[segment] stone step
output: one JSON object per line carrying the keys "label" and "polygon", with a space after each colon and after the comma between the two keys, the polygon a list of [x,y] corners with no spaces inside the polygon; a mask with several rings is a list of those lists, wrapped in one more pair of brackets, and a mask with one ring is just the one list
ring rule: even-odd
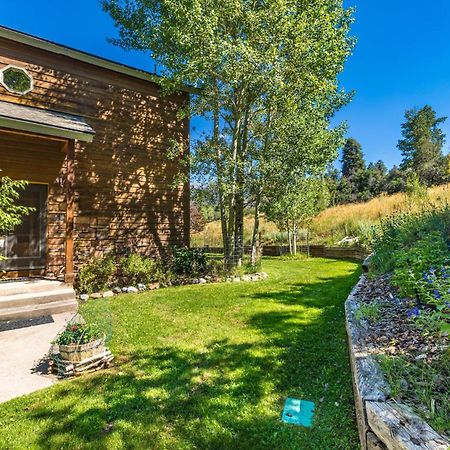
{"label": "stone step", "polygon": [[36,278],[32,278],[22,281],[0,281],[0,297],[18,294],[34,293],[47,291],[56,290],[66,287],[72,287],[65,283],[55,280],[51,280]]}
{"label": "stone step", "polygon": [[75,293],[72,287],[63,287],[58,289],[53,289],[48,291],[44,291],[21,293],[16,293],[9,295],[0,296],[0,312],[2,309],[27,306],[33,306],[67,300],[75,300]]}
{"label": "stone step", "polygon": [[64,300],[41,304],[21,306],[22,307],[2,308],[0,306],[0,321],[7,321],[40,317],[67,312],[75,313],[78,307],[78,303],[74,298],[69,300]]}

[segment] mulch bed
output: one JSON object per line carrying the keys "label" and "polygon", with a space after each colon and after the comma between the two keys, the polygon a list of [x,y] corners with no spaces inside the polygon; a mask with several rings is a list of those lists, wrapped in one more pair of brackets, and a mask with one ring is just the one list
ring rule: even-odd
{"label": "mulch bed", "polygon": [[374,322],[366,320],[368,343],[373,353],[401,356],[414,361],[423,360],[429,362],[438,359],[448,350],[450,341],[448,336],[442,336],[438,338],[434,335],[424,333],[410,316],[412,310],[417,306],[415,300],[407,298],[399,298],[395,287],[391,285],[389,276],[385,275],[370,279],[366,278],[360,285],[356,293],[358,300],[362,303],[379,305],[380,311],[379,318]]}
{"label": "mulch bed", "polygon": [[[405,298],[400,298],[396,288],[391,285],[389,274],[379,277],[363,279],[356,292],[356,299],[362,304],[378,305],[378,312],[377,317],[370,320],[363,317],[360,322],[366,329],[366,341],[369,352],[377,358],[384,355],[390,358],[400,358],[396,369],[390,369],[390,374],[386,377],[397,386],[394,398],[410,406],[426,420],[433,419],[435,407],[447,412],[442,414],[439,424],[440,431],[450,436],[450,429],[443,423],[448,416],[448,405],[444,405],[450,391],[450,374],[448,361],[450,357],[450,339],[448,335],[427,333],[425,328],[419,324],[412,313],[417,306],[415,299]],[[424,314],[426,307],[420,306],[420,314]]]}

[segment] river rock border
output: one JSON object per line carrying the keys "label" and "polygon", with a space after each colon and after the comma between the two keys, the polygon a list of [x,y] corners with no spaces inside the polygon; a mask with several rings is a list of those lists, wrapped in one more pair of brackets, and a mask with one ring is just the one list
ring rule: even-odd
{"label": "river rock border", "polygon": [[121,294],[130,293],[136,293],[145,291],[158,289],[166,287],[184,285],[200,285],[225,282],[229,283],[258,281],[267,279],[269,275],[265,272],[258,272],[251,274],[245,274],[240,276],[224,277],[219,277],[206,275],[202,277],[190,279],[182,279],[176,280],[168,285],[164,285],[158,282],[148,284],[148,285],[139,283],[135,286],[115,287],[110,290],[90,294],[84,293],[80,293],[78,296],[79,300],[83,302],[92,299],[106,298]]}
{"label": "river rock border", "polygon": [[370,353],[370,349],[367,343],[366,335],[367,331],[363,321],[359,320],[357,315],[360,305],[356,295],[359,285],[365,280],[365,275],[362,275],[358,283],[353,289],[345,303],[346,324],[349,346],[357,421],[362,450],[416,450],[420,449],[433,450],[448,450],[450,446],[450,441],[436,432],[425,422],[410,410],[407,406],[396,402],[390,398],[390,390],[385,380],[378,364]]}

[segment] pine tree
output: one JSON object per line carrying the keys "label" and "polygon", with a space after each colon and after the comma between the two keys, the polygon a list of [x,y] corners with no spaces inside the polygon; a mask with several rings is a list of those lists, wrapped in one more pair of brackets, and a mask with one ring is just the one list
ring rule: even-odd
{"label": "pine tree", "polygon": [[367,189],[369,193],[369,197],[373,198],[380,195],[384,191],[386,190],[385,184],[387,168],[383,161],[380,160],[375,163],[369,163],[366,172],[366,177]]}
{"label": "pine tree", "polygon": [[401,169],[406,171],[415,172],[418,176],[420,181],[428,186],[441,183],[445,180],[445,159],[442,152],[442,149],[445,142],[445,135],[440,127],[447,117],[437,117],[436,112],[429,106],[427,105],[418,110],[412,109],[405,112],[405,121],[402,125],[402,131],[403,139],[399,140],[397,147],[401,151],[403,158]]}
{"label": "pine tree", "polygon": [[360,171],[365,169],[365,164],[362,149],[360,143],[353,138],[349,138],[346,142],[343,149],[342,161],[342,176],[350,179],[354,176]]}
{"label": "pine tree", "polygon": [[406,184],[406,180],[404,172],[399,169],[395,164],[387,174],[385,182],[386,187],[385,188],[386,192],[390,195],[396,193],[405,191]]}

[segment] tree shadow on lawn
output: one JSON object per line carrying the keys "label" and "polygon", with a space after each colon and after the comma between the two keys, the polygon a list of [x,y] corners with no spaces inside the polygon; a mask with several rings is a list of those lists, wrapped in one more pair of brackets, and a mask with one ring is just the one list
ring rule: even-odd
{"label": "tree shadow on lawn", "polygon": [[[324,278],[313,284],[290,284],[283,290],[272,292],[257,292],[251,295],[252,301],[273,302],[274,308],[246,317],[246,326],[261,333],[262,340],[234,344],[230,339],[211,341],[203,350],[176,346],[135,349],[123,357],[115,369],[56,387],[52,396],[54,400],[47,403],[39,401],[26,413],[27,420],[45,423],[36,442],[43,448],[116,448],[197,448],[201,449],[258,448],[294,449],[357,448],[357,442],[343,313],[343,301],[359,276],[357,272],[333,278]],[[317,407],[313,430],[308,430],[280,423],[280,415],[287,395],[315,401]]]}

